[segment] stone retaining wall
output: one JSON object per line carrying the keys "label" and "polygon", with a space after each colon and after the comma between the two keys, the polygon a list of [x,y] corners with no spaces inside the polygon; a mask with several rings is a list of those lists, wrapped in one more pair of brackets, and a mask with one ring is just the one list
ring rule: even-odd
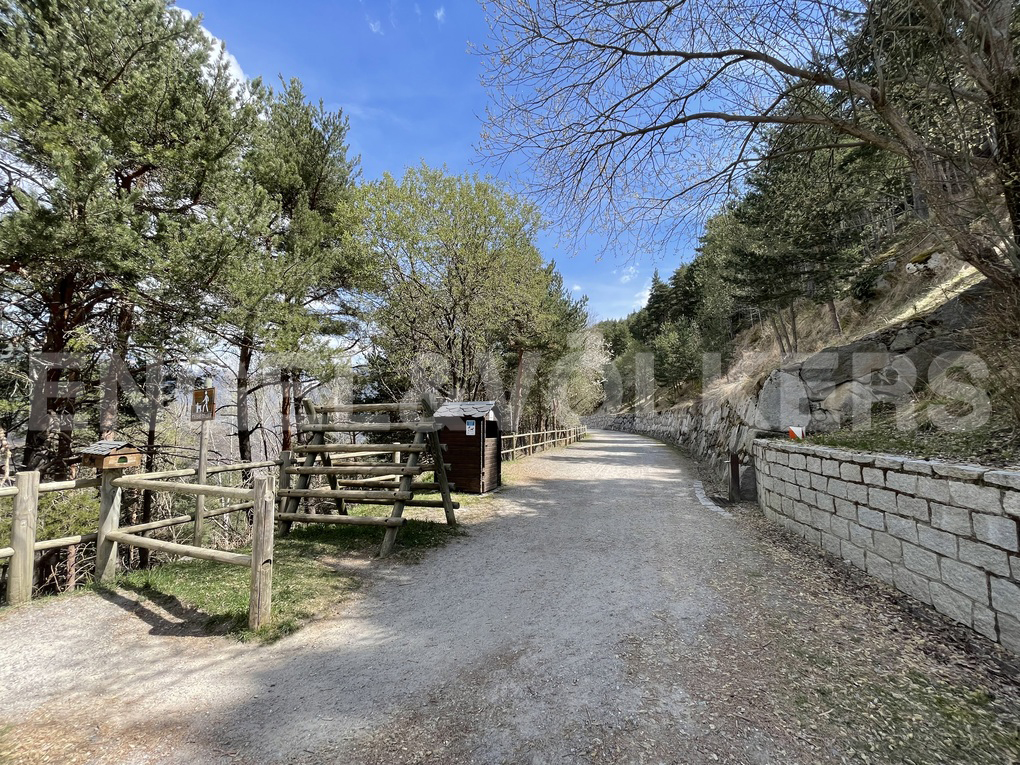
{"label": "stone retaining wall", "polygon": [[912,406],[915,390],[931,386],[968,345],[963,331],[987,287],[977,285],[926,315],[889,328],[843,346],[834,347],[785,363],[750,389],[738,388],[726,394],[709,395],[685,405],[658,412],[639,412],[599,414],[581,419],[589,427],[625,431],[651,436],[680,446],[698,458],[722,465],[733,453],[750,464],[753,439],[775,432],[785,433],[790,426],[804,426],[811,433],[870,422],[872,407],[877,403]]}
{"label": "stone retaining wall", "polygon": [[1020,472],[884,455],[860,453],[789,442],[758,439],[753,446],[759,503],[765,515],[798,535],[1017,653],[1020,649],[1020,545],[1017,522],[1020,517]]}
{"label": "stone retaining wall", "polygon": [[742,422],[727,402],[706,404],[700,401],[683,409],[656,413],[641,414],[629,413],[592,415],[581,419],[587,427],[614,430],[648,436],[678,446],[694,457],[711,464],[718,473],[720,480],[727,481],[731,454],[737,454],[742,460],[740,486],[742,499],[755,499],[755,475],[751,462],[751,444],[763,432]]}
{"label": "stone retaining wall", "polygon": [[697,458],[714,462],[728,462],[730,453],[737,453],[750,459],[751,444],[761,433],[760,429],[752,427],[742,420],[737,412],[728,402],[707,404],[699,401],[680,409],[675,409],[654,413],[641,413],[599,414],[581,418],[583,423],[590,428],[599,428],[646,435],[679,446]]}

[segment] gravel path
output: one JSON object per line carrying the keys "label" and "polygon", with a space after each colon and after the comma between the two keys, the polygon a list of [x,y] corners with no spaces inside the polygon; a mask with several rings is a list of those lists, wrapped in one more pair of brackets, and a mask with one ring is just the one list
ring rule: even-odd
{"label": "gravel path", "polygon": [[[843,583],[828,564],[791,550],[739,507],[715,513],[696,498],[697,468],[669,447],[638,436],[600,431],[579,444],[506,466],[510,486],[463,516],[470,533],[413,565],[397,559],[373,562],[362,572],[368,582],[350,608],[268,647],[201,635],[153,606],[91,595],[57,599],[9,612],[0,622],[0,758],[20,763],[565,763],[827,763],[853,760],[879,740],[868,761],[918,761],[889,756],[866,717],[882,693],[841,701],[823,685],[873,673],[878,684],[918,673],[949,693],[986,692],[1001,702],[1015,690],[1012,678],[994,660],[947,639],[940,628],[917,626],[918,638],[904,639],[903,625],[917,621],[882,592]],[[989,701],[977,715],[981,733],[995,745],[988,762],[1008,762],[1010,712]],[[909,723],[918,709],[891,710]]]}

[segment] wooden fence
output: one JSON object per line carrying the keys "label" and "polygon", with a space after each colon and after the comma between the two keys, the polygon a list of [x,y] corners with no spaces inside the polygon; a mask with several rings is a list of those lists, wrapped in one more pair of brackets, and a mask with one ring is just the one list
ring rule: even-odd
{"label": "wooden fence", "polygon": [[[275,520],[287,515],[276,511],[276,479],[257,475],[253,489],[227,487],[174,480],[199,476],[199,469],[186,469],[131,475],[115,469],[104,471],[96,478],[41,483],[38,471],[18,472],[13,486],[0,487],[0,498],[13,497],[14,507],[10,546],[0,548],[0,561],[8,559],[7,604],[14,605],[29,601],[32,597],[36,552],[96,542],[95,579],[100,582],[111,582],[115,576],[120,544],[166,553],[251,568],[251,600],[248,624],[255,630],[270,619],[272,567]],[[41,494],[97,487],[101,499],[96,532],[43,540],[37,539],[39,500]],[[251,555],[200,546],[200,535],[196,535],[194,544],[186,545],[145,536],[150,531],[190,523],[200,528],[205,519],[249,510],[253,512],[253,539]],[[121,492],[123,488],[233,500],[232,504],[208,510],[199,502],[194,513],[120,527]],[[546,449],[575,442],[586,436],[586,427],[577,427],[502,436],[502,457],[510,460]],[[384,463],[377,466],[337,466],[334,471],[346,470],[361,474],[358,484],[404,479],[409,470],[401,465]],[[282,461],[278,460],[207,467],[204,475],[279,467]],[[359,446],[333,445],[331,449],[354,452],[345,457],[382,453]],[[345,523],[379,522],[375,519],[343,517]],[[423,500],[412,504],[428,506],[445,504]],[[333,521],[333,516],[322,516],[322,520]]]}
{"label": "wooden fence", "polygon": [[502,436],[501,453],[503,459],[511,460],[533,454],[537,451],[573,443],[585,437],[587,430],[585,426],[528,433],[508,434]]}
{"label": "wooden fence", "polygon": [[[41,483],[38,471],[23,471],[15,475],[15,486],[0,488],[0,497],[14,497],[10,547],[0,548],[0,560],[8,559],[7,604],[14,605],[30,601],[32,594],[36,552],[96,541],[95,579],[100,582],[111,582],[115,576],[118,544],[251,568],[251,602],[249,612],[249,625],[254,630],[269,622],[270,616],[275,503],[275,478],[256,475],[252,489],[167,481],[167,479],[197,476],[196,468],[127,476],[120,470],[105,470],[97,478]],[[38,502],[40,494],[84,488],[99,488],[100,507],[97,532],[46,540],[37,540]],[[143,536],[146,532],[187,523],[201,524],[203,519],[249,510],[253,512],[252,555],[166,541]],[[127,526],[119,526],[122,488],[240,500],[233,504],[210,510],[196,509],[195,513]],[[206,474],[276,467],[279,460],[209,467]]]}

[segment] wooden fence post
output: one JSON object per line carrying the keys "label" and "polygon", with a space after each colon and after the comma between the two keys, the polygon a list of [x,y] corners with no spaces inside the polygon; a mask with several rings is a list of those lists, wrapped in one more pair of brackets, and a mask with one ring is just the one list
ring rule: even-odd
{"label": "wooden fence post", "polygon": [[435,463],[434,478],[440,488],[447,524],[452,526],[457,524],[450,491],[448,478],[444,464],[444,458],[438,431],[433,431],[429,437],[435,456]]}
{"label": "wooden fence post", "polygon": [[253,521],[251,563],[251,581],[249,615],[249,628],[256,630],[270,622],[271,616],[273,557],[274,553],[274,536],[275,494],[272,478],[264,475],[254,477]]}
{"label": "wooden fence post", "polygon": [[101,474],[99,523],[97,539],[97,552],[95,568],[95,580],[102,583],[113,581],[116,575],[117,553],[117,543],[107,539],[107,533],[118,530],[121,510],[121,488],[113,484],[114,480],[122,476],[124,470],[104,469]]}
{"label": "wooden fence post", "polygon": [[[294,463],[292,451],[283,451],[280,456],[281,462],[279,469],[279,476],[278,487],[281,491],[277,493],[282,494],[282,490],[291,488],[291,481],[292,477],[288,470]],[[288,498],[284,496],[280,496],[278,501],[279,505],[278,509],[280,513],[285,512]],[[283,529],[284,521],[280,521],[281,533],[283,533]]]}
{"label": "wooden fence post", "polygon": [[731,453],[729,463],[728,498],[732,501],[740,501],[740,460],[739,455]]}
{"label": "wooden fence post", "polygon": [[7,603],[12,606],[30,601],[32,594],[35,564],[35,554],[34,547],[36,539],[40,474],[37,470],[16,473],[15,482],[18,493],[15,497],[11,533],[11,546],[15,550],[8,569]]}
{"label": "wooden fence post", "polygon": [[[201,423],[198,465],[197,467],[196,484],[207,484],[207,460],[209,429],[210,420],[203,420]],[[201,546],[204,533],[205,509],[205,495],[200,494],[196,498],[193,533],[193,546]]]}

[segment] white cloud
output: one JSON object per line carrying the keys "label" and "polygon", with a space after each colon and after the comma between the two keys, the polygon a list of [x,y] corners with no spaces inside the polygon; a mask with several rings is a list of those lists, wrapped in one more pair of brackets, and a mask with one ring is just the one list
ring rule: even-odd
{"label": "white cloud", "polygon": [[636,309],[641,309],[646,305],[650,294],[650,283],[639,292],[634,295],[635,300],[632,306]]}
{"label": "white cloud", "polygon": [[638,269],[637,267],[632,265],[623,270],[623,272],[619,279],[620,283],[624,284],[629,282],[637,275]]}
{"label": "white cloud", "polygon": [[572,291],[581,291],[582,289],[581,285],[577,284],[573,284]]}
{"label": "white cloud", "polygon": [[433,14],[438,23],[441,24],[445,22],[446,13],[445,6],[440,6]]}
{"label": "white cloud", "polygon": [[372,33],[379,35],[383,35],[384,33],[382,27],[381,21],[372,19],[366,16],[366,21]]}
{"label": "white cloud", "polygon": [[237,59],[223,47],[222,49],[222,53],[227,63],[229,73],[233,79],[241,83],[245,83],[247,78]]}
{"label": "white cloud", "polygon": [[328,106],[334,109],[339,106],[345,114],[354,119],[366,122],[387,122],[398,126],[403,129],[413,129],[415,124],[396,113],[382,108],[356,102],[345,102]]}
{"label": "white cloud", "polygon": [[[202,31],[213,45],[217,55],[221,56],[227,64],[228,70],[231,78],[242,84],[246,83],[247,78],[237,59],[227,50],[224,41],[214,35],[207,29],[203,26]],[[176,7],[176,10],[187,20],[193,19],[194,14],[185,8]]]}

